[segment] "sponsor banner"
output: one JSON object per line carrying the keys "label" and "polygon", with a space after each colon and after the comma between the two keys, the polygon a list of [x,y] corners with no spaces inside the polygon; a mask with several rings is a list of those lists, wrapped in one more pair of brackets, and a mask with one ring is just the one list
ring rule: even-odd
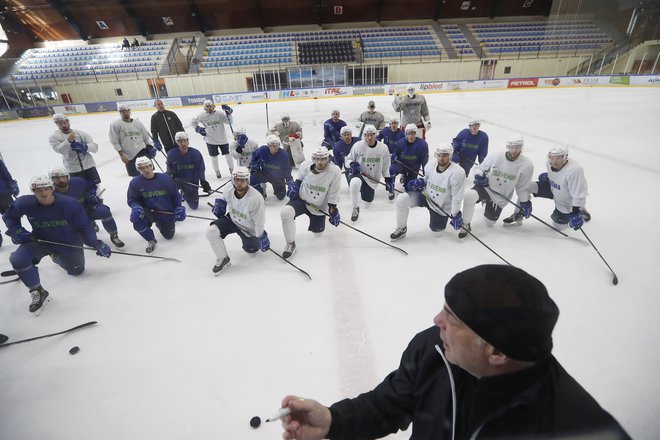
{"label": "sponsor banner", "polygon": [[185,96],[181,97],[182,105],[185,106],[203,106],[204,101],[208,99],[208,100],[212,100],[212,96],[210,95],[196,95],[192,96]]}
{"label": "sponsor banner", "polygon": [[588,87],[607,84],[609,79],[608,76],[592,77],[566,77],[544,78],[540,78],[538,82],[538,87],[554,87],[558,86],[565,87]]}
{"label": "sponsor banner", "polygon": [[611,76],[608,83],[612,84],[625,85],[629,85],[630,83],[630,77],[628,76]]}
{"label": "sponsor banner", "polygon": [[242,102],[243,100],[242,98],[243,94],[223,94],[221,95],[214,95],[212,96],[212,100],[215,104],[219,104],[234,103]]}
{"label": "sponsor banner", "polygon": [[484,81],[478,82],[482,85],[481,86],[480,88],[487,89],[506,89],[508,86],[508,80],[487,80],[489,81]]}
{"label": "sponsor banner", "polygon": [[638,86],[651,86],[660,87],[660,75],[651,76],[647,75],[643,75],[637,76],[630,77],[630,84]]}
{"label": "sponsor banner", "polygon": [[85,105],[87,112],[102,112],[115,111],[117,107],[116,103],[111,101],[111,102],[86,103]]}
{"label": "sponsor banner", "polygon": [[17,114],[20,118],[30,118],[37,117],[50,116],[51,114],[50,107],[34,107],[30,108],[24,108],[15,110]]}
{"label": "sponsor banner", "polygon": [[18,113],[17,115],[16,111],[10,110],[6,110],[4,111],[0,111],[0,120],[6,121],[7,120],[15,120],[19,118]]}
{"label": "sponsor banner", "polygon": [[538,83],[538,78],[520,78],[516,79],[512,79],[508,80],[507,88],[530,88],[537,87]]}
{"label": "sponsor banner", "polygon": [[[147,100],[143,100],[125,101],[117,102],[117,105],[121,104],[125,104],[129,106],[132,110],[147,109],[154,109],[154,102],[156,98],[152,98]],[[182,106],[182,102],[181,98],[160,98],[163,102],[166,107],[171,106]]]}
{"label": "sponsor banner", "polygon": [[[421,92],[438,92],[443,90],[444,84],[445,83],[439,82],[432,82],[428,83],[419,83],[421,84],[415,86],[416,90],[420,91]],[[461,84],[459,83],[451,83],[454,84]]]}
{"label": "sponsor banner", "polygon": [[84,104],[69,104],[68,105],[56,106],[52,106],[55,113],[71,114],[82,113],[87,113],[87,110]]}
{"label": "sponsor banner", "polygon": [[384,94],[386,89],[382,86],[353,86],[353,95],[376,94]]}
{"label": "sponsor banner", "polygon": [[277,98],[281,99],[302,98],[306,98],[324,96],[325,89],[293,89],[291,90],[283,90],[278,93]]}
{"label": "sponsor banner", "polygon": [[324,89],[323,94],[325,96],[345,96],[352,95],[352,88],[350,87],[328,87]]}

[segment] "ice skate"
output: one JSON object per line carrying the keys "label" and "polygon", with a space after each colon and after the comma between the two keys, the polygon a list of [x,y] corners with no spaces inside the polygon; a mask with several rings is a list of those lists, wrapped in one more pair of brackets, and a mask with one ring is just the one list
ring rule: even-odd
{"label": "ice skate", "polygon": [[397,228],[390,236],[391,241],[396,241],[406,237],[407,231],[407,227],[403,227],[405,228]]}
{"label": "ice skate", "polygon": [[157,246],[157,240],[155,239],[148,241],[148,245],[145,251],[146,251],[146,253],[150,254],[154,252]]}
{"label": "ice skate", "polygon": [[39,316],[44,309],[48,302],[50,302],[52,298],[49,297],[49,293],[44,289],[41,286],[37,288],[30,291],[32,301],[29,307],[29,311],[35,315],[35,316]]}
{"label": "ice skate", "polygon": [[522,224],[524,217],[522,210],[520,210],[515,212],[510,216],[504,219],[503,222],[505,226],[518,226],[522,225]]}
{"label": "ice skate", "polygon": [[469,223],[461,225],[463,226],[458,235],[459,240],[460,239],[463,239],[467,237],[469,231],[470,232],[471,231],[471,227]]}
{"label": "ice skate", "polygon": [[110,237],[111,242],[117,247],[122,248],[120,247],[124,247],[125,244],[124,243],[120,238],[119,240],[118,234],[111,234]]}
{"label": "ice skate", "polygon": [[291,257],[296,251],[296,247],[295,242],[291,243],[287,243],[287,244],[282,254],[283,258],[287,259]]}
{"label": "ice skate", "polygon": [[213,272],[216,276],[227,269],[231,266],[230,257],[226,256],[222,259],[218,259],[216,263],[212,269]]}
{"label": "ice skate", "polygon": [[355,222],[356,221],[358,220],[359,216],[359,207],[355,207],[357,208],[353,208],[351,217],[351,221]]}

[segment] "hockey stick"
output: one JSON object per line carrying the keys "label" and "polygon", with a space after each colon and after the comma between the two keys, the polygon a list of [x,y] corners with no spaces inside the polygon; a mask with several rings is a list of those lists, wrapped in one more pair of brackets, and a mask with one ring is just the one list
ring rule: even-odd
{"label": "hockey stick", "polygon": [[0,285],[12,283],[16,281],[20,280],[20,278],[16,278],[12,279],[3,281],[0,282]]}
{"label": "hockey stick", "polygon": [[[114,250],[113,249],[112,254],[116,254],[123,255],[140,257],[157,259],[169,261],[182,262],[175,258],[141,254],[127,252]],[[74,245],[66,243],[52,241],[40,239],[36,239],[35,241],[43,243],[57,245],[61,246],[93,251],[98,251],[94,248],[85,246]]]}
{"label": "hockey stick", "polygon": [[270,128],[269,123],[269,117],[268,104],[266,101],[265,106],[266,118],[267,128],[267,132]]}
{"label": "hockey stick", "polygon": [[[189,214],[186,214],[186,218],[187,217],[198,219],[214,221],[218,219],[216,219],[207,217],[198,216]],[[152,210],[152,212],[160,214],[171,215],[175,215],[175,212],[156,210]]]}
{"label": "hockey stick", "polygon": [[[205,195],[200,195],[200,197],[208,196],[212,194],[217,192],[228,183],[232,180],[231,179],[224,183],[216,189],[213,189]],[[202,189],[203,189],[202,186],[183,180],[184,179],[175,178],[174,180],[182,183]]]}
{"label": "hockey stick", "polygon": [[[340,220],[339,219],[339,223],[345,226],[379,242],[385,245],[401,252],[406,255],[409,254],[404,250],[396,246],[390,244],[371,235]],[[329,214],[321,210],[316,207],[313,207],[316,209],[327,217],[331,218],[330,214]],[[313,206],[307,202],[304,203],[309,207]]]}
{"label": "hockey stick", "polygon": [[[69,329],[54,333],[44,335],[30,338],[16,341],[7,343],[0,343],[0,347],[6,347],[12,345],[41,339],[63,334],[87,327],[97,324],[97,321],[91,321],[86,323],[73,327]],[[1,334],[0,336],[6,336]]]}
{"label": "hockey stick", "polygon": [[0,273],[0,277],[5,277],[17,275],[17,272],[14,270],[8,270]]}
{"label": "hockey stick", "polygon": [[584,234],[585,238],[586,238],[608,268],[612,273],[613,277],[612,282],[614,285],[618,285],[618,277],[599,251],[591,240],[587,235],[584,230],[580,226],[579,230]]}

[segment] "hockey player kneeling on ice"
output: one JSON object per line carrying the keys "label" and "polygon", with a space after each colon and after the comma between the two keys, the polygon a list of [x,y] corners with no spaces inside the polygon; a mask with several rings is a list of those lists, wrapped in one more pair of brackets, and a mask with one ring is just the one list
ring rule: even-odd
{"label": "hockey player kneeling on ice", "polygon": [[335,164],[329,161],[329,150],[324,147],[319,147],[313,152],[311,161],[306,161],[301,164],[299,171],[298,179],[290,184],[287,191],[289,202],[281,210],[282,227],[287,244],[282,256],[289,259],[296,251],[295,237],[296,229],[294,219],[303,214],[309,216],[309,225],[308,230],[315,233],[319,233],[325,230],[325,213],[329,213],[329,222],[335,226],[339,226],[340,216],[337,207],[339,190],[341,183],[341,171]]}
{"label": "hockey player kneeling on ice", "polygon": [[405,137],[397,142],[394,153],[391,156],[390,177],[386,181],[389,191],[389,199],[393,200],[395,195],[394,191],[395,185],[395,179],[398,174],[402,174],[402,180],[403,186],[405,189],[410,181],[418,178],[419,171],[424,169],[429,159],[429,150],[428,143],[423,139],[417,137],[418,128],[413,124],[408,124],[405,128]]}
{"label": "hockey player kneeling on ice", "polygon": [[480,130],[481,124],[481,120],[477,118],[471,118],[468,122],[469,128],[461,130],[458,134],[452,141],[452,145],[454,149],[454,154],[451,161],[458,163],[465,171],[467,177],[470,171],[478,159],[478,163],[482,163],[488,155],[488,151],[489,139],[487,134]]}
{"label": "hockey player kneeling on ice", "polygon": [[189,137],[187,133],[183,132],[178,132],[175,136],[175,140],[178,148],[171,149],[167,155],[167,172],[175,179],[175,183],[182,193],[183,198],[191,209],[197,209],[199,201],[198,189],[201,187],[208,195],[212,190],[209,183],[205,178],[205,165],[201,153],[196,149],[189,146]]}
{"label": "hockey player kneeling on ice", "polygon": [[271,183],[273,187],[274,193],[278,200],[282,200],[286,194],[286,185],[293,180],[291,172],[292,170],[287,153],[280,146],[280,139],[275,135],[268,135],[266,138],[266,145],[262,146],[253,153],[250,169],[251,173],[250,178],[250,185],[262,194],[263,198],[266,199],[266,192],[265,183]]}
{"label": "hockey player kneeling on ice", "polygon": [[[465,221],[465,228],[469,230],[469,225],[474,209],[474,203],[464,219],[461,212],[461,208],[465,192],[465,177],[463,169],[451,161],[453,150],[452,146],[441,146],[436,149],[434,154],[436,161],[429,162],[424,168],[424,177],[408,181],[407,192],[399,196],[396,201],[396,217],[397,227],[389,237],[394,241],[404,238],[407,232],[407,220],[410,207],[420,206],[428,209],[430,217],[429,227],[434,232],[440,232],[445,229],[449,218],[447,214],[451,214],[451,226],[456,230],[461,229]],[[459,234],[459,238],[464,238],[468,233],[463,229]]]}
{"label": "hockey player kneeling on ice", "polygon": [[[42,287],[36,265],[44,257],[48,255],[70,275],[76,276],[84,272],[85,262],[82,244],[95,248],[99,256],[110,258],[111,250],[104,242],[98,239],[81,204],[76,199],[55,193],[53,183],[49,176],[33,176],[30,184],[33,195],[19,196],[2,217],[8,229],[6,233],[18,247],[9,257],[9,261],[23,283],[29,290],[32,298],[29,311],[37,315],[43,310],[43,306],[50,300],[48,292]],[[22,215],[27,218],[32,228],[31,232],[26,230],[21,223]],[[45,241],[60,243],[64,245],[48,243]]]}
{"label": "hockey player kneeling on ice", "polygon": [[389,125],[381,130],[380,130],[378,135],[377,140],[385,143],[388,147],[390,154],[394,153],[396,149],[396,145],[399,140],[405,137],[405,133],[399,126],[399,121],[398,117],[392,117],[389,121]]}
{"label": "hockey player kneeling on ice", "polygon": [[[518,135],[514,135],[507,141],[505,154],[489,154],[483,162],[475,169],[474,182],[473,188],[467,191],[464,200],[464,209],[467,215],[468,209],[474,209],[474,204],[481,202],[485,203],[484,219],[487,226],[493,226],[501,215],[503,207],[507,205],[515,190],[521,207],[521,217],[528,218],[532,211],[532,203],[530,199],[530,188],[533,171],[533,165],[530,159],[522,155],[522,151],[524,144],[524,139]],[[492,189],[508,199],[506,199],[490,190]],[[508,218],[503,220],[506,226],[509,222]]]}
{"label": "hockey player kneeling on ice", "polygon": [[364,139],[355,143],[345,160],[345,165],[349,172],[349,190],[353,209],[351,217],[351,221],[357,221],[359,214],[359,196],[363,201],[370,202],[374,201],[375,189],[384,176],[386,182],[389,182],[389,172],[391,161],[389,150],[385,144],[376,140],[377,129],[371,125],[367,125],[364,130]]}
{"label": "hockey player kneeling on ice", "polygon": [[102,199],[98,197],[96,185],[89,181],[79,177],[71,176],[65,167],[61,166],[56,166],[51,168],[49,175],[53,182],[55,191],[60,194],[75,198],[81,203],[90,222],[94,228],[94,220],[101,220],[105,230],[107,231],[113,244],[118,247],[123,247],[124,243],[118,238],[117,226],[109,207],[103,203]]}
{"label": "hockey player kneeling on ice", "polygon": [[237,166],[249,167],[252,157],[253,152],[259,148],[257,141],[248,137],[246,129],[243,126],[234,130],[233,137],[234,135],[234,142],[231,142],[229,146],[231,155],[237,162]]}
{"label": "hockey player kneeling on ice", "polygon": [[168,174],[155,173],[153,165],[150,159],[145,157],[139,157],[136,162],[136,167],[141,175],[133,178],[130,183],[127,194],[127,203],[131,208],[130,219],[134,229],[149,243],[145,251],[152,254],[158,244],[151,226],[155,223],[162,236],[167,239],[173,238],[175,231],[175,222],[186,220],[186,210],[181,204],[181,197],[174,180]]}
{"label": "hockey player kneeling on ice", "polygon": [[[539,175],[537,182],[533,182],[530,191],[537,197],[553,199],[556,207],[550,216],[556,229],[564,229],[567,225],[576,230],[580,229],[583,224],[592,218],[585,207],[588,190],[587,182],[584,176],[583,168],[573,159],[568,160],[568,147],[553,147],[548,151],[547,171]],[[522,215],[517,211],[513,216],[513,222],[522,221]]]}
{"label": "hockey player kneeling on ice", "polygon": [[216,275],[231,266],[230,259],[227,252],[224,240],[229,234],[235,233],[241,238],[243,251],[254,255],[258,250],[265,252],[270,248],[270,241],[264,228],[265,222],[265,203],[261,194],[254,188],[249,185],[250,171],[245,167],[239,166],[234,169],[232,176],[233,191],[226,191],[222,197],[215,200],[215,204],[211,212],[219,219],[212,222],[207,231],[206,236],[216,257],[217,261],[212,270]]}
{"label": "hockey player kneeling on ice", "polygon": [[322,145],[327,147],[331,149],[335,143],[341,139],[341,129],[346,126],[347,126],[346,122],[340,119],[340,112],[337,108],[331,111],[331,118],[324,122],[324,139]]}
{"label": "hockey player kneeling on ice", "polygon": [[[340,132],[341,134],[341,140],[335,143],[332,149],[332,154],[330,157],[331,161],[341,170],[345,169],[345,158],[349,153],[354,144],[361,139],[352,135],[352,129],[347,126],[341,128]],[[345,178],[349,181],[348,174]]]}

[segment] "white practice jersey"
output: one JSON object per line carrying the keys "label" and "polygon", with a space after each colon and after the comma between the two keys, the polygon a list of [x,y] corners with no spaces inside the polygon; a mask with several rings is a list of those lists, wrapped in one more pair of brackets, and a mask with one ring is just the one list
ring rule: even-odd
{"label": "white practice jersey", "polygon": [[376,189],[383,177],[390,177],[389,169],[391,164],[391,158],[388,147],[384,143],[377,141],[375,147],[369,147],[366,140],[360,140],[354,144],[345,160],[345,167],[349,170],[351,161],[360,163],[361,172],[369,176],[363,176],[364,181],[372,188]]}
{"label": "white practice jersey", "polygon": [[[438,161],[432,160],[424,167],[424,179],[426,182],[425,194],[443,209],[439,209],[431,203],[427,203],[431,209],[443,216],[447,213],[453,216],[457,214],[461,209],[465,193],[465,184],[466,180],[465,171],[457,164],[453,162],[442,172],[438,171]],[[442,210],[446,211],[443,214]]]}
{"label": "white practice jersey", "polygon": [[222,197],[227,201],[227,212],[234,224],[235,224],[246,233],[254,237],[259,237],[263,234],[265,226],[265,203],[262,194],[250,186],[244,196],[240,199],[236,197],[234,190],[227,191]]}
{"label": "white practice jersey", "polygon": [[123,150],[129,160],[134,159],[138,153],[148,145],[152,144],[151,138],[148,131],[140,121],[136,119],[125,121],[121,118],[114,121],[110,126],[109,134],[110,142],[117,151]]}
{"label": "white practice jersey", "polygon": [[206,134],[203,139],[207,144],[216,145],[226,145],[229,143],[226,131],[225,124],[229,124],[233,123],[233,119],[231,115],[228,116],[224,111],[215,110],[214,112],[209,114],[205,111],[203,111],[193,118],[191,122],[194,129],[201,124],[205,128]]}
{"label": "white practice jersey", "polygon": [[290,120],[289,124],[285,127],[283,123],[279,122],[275,125],[276,133],[280,139],[283,146],[289,146],[289,137],[294,133],[298,135],[301,141],[303,137],[303,133],[301,125],[298,122]]}
{"label": "white practice jersey", "polygon": [[588,193],[588,189],[587,182],[584,176],[583,168],[574,159],[570,159],[565,164],[560,171],[553,171],[548,161],[547,164],[547,169],[550,186],[554,199],[557,210],[565,214],[571,213],[573,206],[580,207],[584,207]]}
{"label": "white practice jersey", "polygon": [[[533,165],[530,159],[520,154],[515,161],[511,161],[506,157],[506,153],[488,155],[486,158],[477,168],[483,172],[487,172],[489,187],[494,190],[510,199],[515,189],[519,202],[525,202],[530,200],[530,187],[533,170]],[[495,204],[503,209],[509,202],[492,191],[487,191]]]}
{"label": "white practice jersey", "polygon": [[254,140],[249,137],[243,149],[242,153],[239,153],[235,150],[238,146],[236,141],[231,142],[229,146],[231,156],[237,160],[238,162],[237,166],[249,167],[251,160],[252,153],[258,149],[259,147],[258,143]]}
{"label": "white practice jersey", "polygon": [[75,140],[79,142],[87,145],[88,149],[87,153],[78,153],[72,150],[68,138],[69,134],[62,133],[60,130],[56,130],[49,138],[49,142],[54,151],[63,155],[63,164],[70,173],[76,173],[93,167],[96,165],[91,153],[96,153],[98,150],[98,145],[93,140],[90,135],[80,130],[71,130],[75,135]]}
{"label": "white practice jersey", "polygon": [[341,182],[342,171],[335,164],[330,161],[323,172],[315,173],[312,171],[313,161],[309,160],[302,163],[299,169],[298,180],[302,181],[300,188],[299,197],[304,201],[311,205],[307,207],[311,214],[322,216],[323,214],[318,209],[328,213],[328,204],[338,205],[339,193]]}
{"label": "white practice jersey", "polygon": [[360,122],[366,125],[373,125],[377,130],[381,130],[385,125],[385,120],[383,114],[377,111],[372,112],[366,111],[361,114],[360,118]]}
{"label": "white practice jersey", "polygon": [[401,112],[401,127],[404,128],[407,124],[412,123],[416,125],[422,124],[424,120],[429,120],[429,113],[426,101],[423,95],[415,94],[412,99],[408,95],[400,96],[395,96],[392,106],[396,112]]}

